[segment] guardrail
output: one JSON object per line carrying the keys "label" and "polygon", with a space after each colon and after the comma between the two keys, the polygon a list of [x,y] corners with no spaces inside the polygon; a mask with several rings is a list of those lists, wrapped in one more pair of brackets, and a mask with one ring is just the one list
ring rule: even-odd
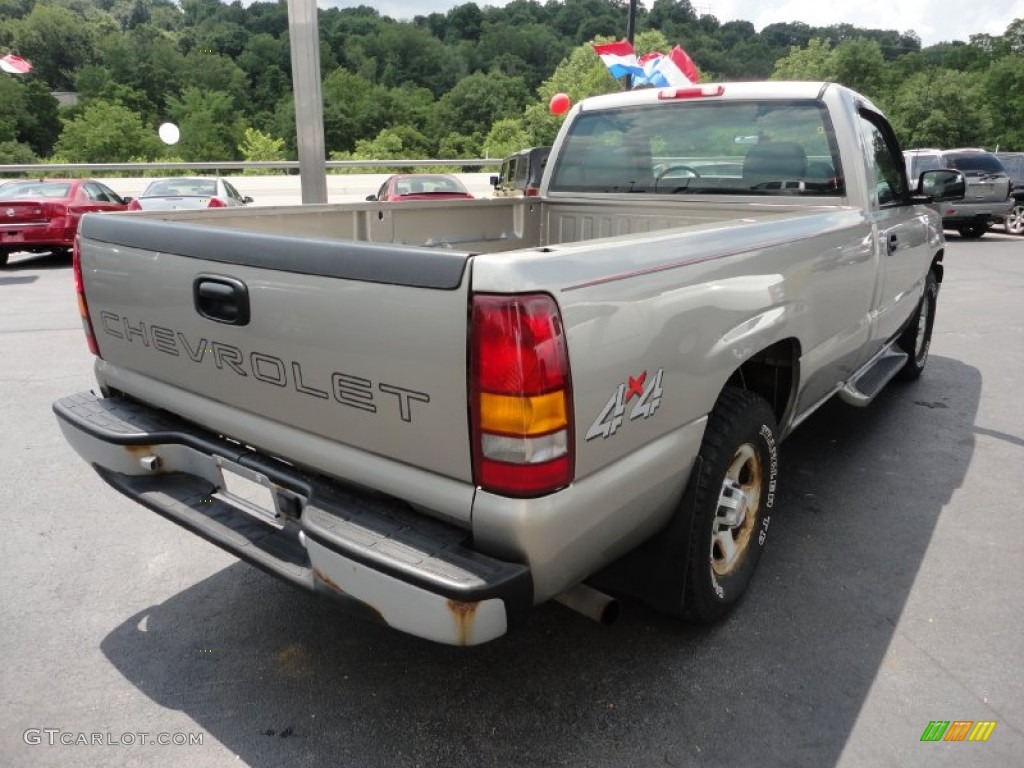
{"label": "guardrail", "polygon": [[[0,165],[0,173],[50,173],[55,171],[72,172],[118,171],[189,170],[208,170],[216,172],[232,170],[292,170],[299,172],[299,161],[222,161],[218,162],[195,162],[141,163],[137,162],[119,163],[44,163]],[[481,167],[494,167],[502,165],[500,159],[430,159],[408,160],[368,160],[324,161],[327,170],[341,168],[408,168],[438,166]]]}

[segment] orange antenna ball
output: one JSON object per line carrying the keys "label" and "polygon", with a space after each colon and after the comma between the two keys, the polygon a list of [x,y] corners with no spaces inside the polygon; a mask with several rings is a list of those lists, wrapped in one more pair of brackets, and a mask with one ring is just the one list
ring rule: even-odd
{"label": "orange antenna ball", "polygon": [[554,115],[562,115],[571,107],[571,101],[569,97],[566,93],[556,93],[551,98],[549,106],[550,112]]}

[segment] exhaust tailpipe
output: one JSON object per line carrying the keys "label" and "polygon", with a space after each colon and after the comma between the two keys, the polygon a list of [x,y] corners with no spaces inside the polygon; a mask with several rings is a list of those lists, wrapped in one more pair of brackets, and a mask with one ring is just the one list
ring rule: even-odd
{"label": "exhaust tailpipe", "polygon": [[619,614],[619,603],[617,599],[584,584],[580,583],[558,595],[553,599],[569,608],[603,625],[610,625],[615,622]]}

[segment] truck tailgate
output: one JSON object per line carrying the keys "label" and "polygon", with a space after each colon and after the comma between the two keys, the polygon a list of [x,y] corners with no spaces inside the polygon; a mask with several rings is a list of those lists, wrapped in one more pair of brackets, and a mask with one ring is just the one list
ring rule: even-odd
{"label": "truck tailgate", "polygon": [[[469,485],[472,476],[467,405],[466,360],[468,254],[442,250],[256,234],[129,216],[86,216],[81,225],[80,260],[88,307],[102,359],[96,373],[104,385],[141,397],[183,417],[201,423],[213,400],[254,417],[238,420],[232,438],[292,461],[274,423],[308,434],[312,444],[326,439],[349,447],[373,460],[392,461]],[[354,481],[347,467],[326,459],[315,470]]]}

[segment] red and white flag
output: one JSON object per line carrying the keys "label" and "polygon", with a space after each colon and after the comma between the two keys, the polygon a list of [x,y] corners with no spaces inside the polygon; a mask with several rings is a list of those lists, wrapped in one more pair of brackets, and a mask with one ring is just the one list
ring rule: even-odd
{"label": "red and white flag", "polygon": [[646,54],[637,61],[644,70],[644,74],[636,84],[649,84],[656,87],[677,86],[685,86],[695,84],[699,79],[699,74],[693,62],[683,49],[676,45],[667,56],[657,52]]}
{"label": "red and white flag", "polygon": [[32,69],[32,65],[26,60],[14,54],[8,54],[0,57],[0,69],[10,74],[28,74]]}
{"label": "red and white flag", "polygon": [[593,44],[594,50],[609,70],[613,77],[620,78],[628,75],[636,77],[643,77],[643,69],[639,64],[632,44],[624,40],[603,44]]}

